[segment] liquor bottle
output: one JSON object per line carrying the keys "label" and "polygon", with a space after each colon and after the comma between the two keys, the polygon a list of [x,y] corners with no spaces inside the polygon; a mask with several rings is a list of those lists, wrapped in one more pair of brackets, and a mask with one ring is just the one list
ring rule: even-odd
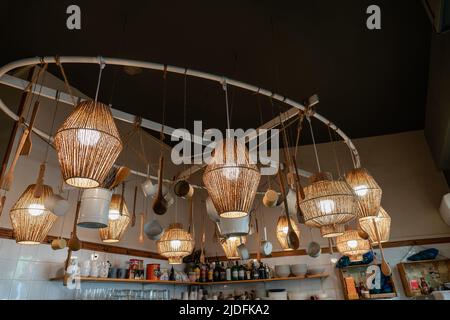
{"label": "liquor bottle", "polygon": [[271,273],[270,267],[266,264],[265,267],[265,273],[266,279],[268,279],[272,278]]}
{"label": "liquor bottle", "polygon": [[226,268],[224,266],[223,261],[220,266],[220,274],[219,281],[225,281],[227,280],[226,273]]}
{"label": "liquor bottle", "polygon": [[200,282],[206,282],[207,280],[207,268],[205,264],[203,264],[201,265],[200,276]]}
{"label": "liquor bottle", "polygon": [[258,269],[259,275],[259,279],[266,279],[265,270],[264,266],[262,262],[260,262],[260,265]]}
{"label": "liquor bottle", "polygon": [[247,280],[251,280],[252,278],[252,270],[247,264],[245,267],[245,279]]}
{"label": "liquor bottle", "polygon": [[239,267],[238,272],[238,279],[241,280],[245,280],[245,275],[246,271],[244,266],[242,263]]}
{"label": "liquor bottle", "polygon": [[200,281],[201,273],[200,267],[197,263],[194,269],[194,271],[196,275],[196,280],[194,281],[198,282]]}
{"label": "liquor bottle", "polygon": [[226,273],[226,281],[231,281],[232,279],[232,274],[231,269],[229,263],[227,263],[227,266],[225,271]]}
{"label": "liquor bottle", "polygon": [[209,282],[213,282],[214,280],[214,274],[215,264],[213,261],[213,263],[209,265],[208,272],[207,281]]}
{"label": "liquor bottle", "polygon": [[218,282],[216,281],[220,281],[220,274],[221,270],[220,265],[218,261],[216,261],[215,264],[214,272],[213,277],[213,281]]}
{"label": "liquor bottle", "polygon": [[239,279],[239,269],[237,260],[235,264],[235,265],[232,266],[231,273],[231,278],[234,282],[235,281]]}
{"label": "liquor bottle", "polygon": [[170,271],[169,280],[171,281],[175,281],[175,274],[174,267],[172,266]]}
{"label": "liquor bottle", "polygon": [[252,277],[254,280],[258,280],[259,278],[259,273],[258,268],[257,268],[255,263],[253,261],[252,266]]}

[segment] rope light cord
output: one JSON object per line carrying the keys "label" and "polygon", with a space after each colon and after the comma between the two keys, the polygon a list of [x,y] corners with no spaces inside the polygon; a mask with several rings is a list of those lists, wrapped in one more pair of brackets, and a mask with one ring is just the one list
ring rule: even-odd
{"label": "rope light cord", "polygon": [[[230,129],[230,122],[229,109],[228,92],[226,80],[224,77],[222,85],[225,95],[226,116],[227,122],[227,129]],[[227,130],[227,138],[229,138],[229,130]]]}
{"label": "rope light cord", "polygon": [[99,59],[100,61],[100,67],[96,90],[95,99],[94,101],[96,102],[98,101],[98,97],[100,86],[102,75],[103,69],[104,69],[106,65],[103,60],[104,59],[100,57]]}
{"label": "rope light cord", "polygon": [[48,162],[48,158],[49,150],[51,143],[51,137],[53,132],[55,121],[56,116],[58,108],[59,102],[59,98],[60,92],[61,91],[57,90],[56,95],[56,101],[53,113],[53,116],[49,134],[49,138],[47,142],[46,150],[44,158],[44,163],[46,163]]}

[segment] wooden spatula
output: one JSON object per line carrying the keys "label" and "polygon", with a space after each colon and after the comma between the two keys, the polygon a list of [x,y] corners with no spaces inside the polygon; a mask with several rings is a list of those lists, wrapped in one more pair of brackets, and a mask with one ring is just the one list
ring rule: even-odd
{"label": "wooden spatula", "polygon": [[131,227],[134,227],[136,222],[136,206],[137,194],[137,190],[138,188],[139,187],[135,186],[134,194],[133,205],[133,210],[131,222]]}
{"label": "wooden spatula", "polygon": [[5,195],[1,197],[0,200],[0,217],[1,217],[5,203],[6,199],[6,196]]}
{"label": "wooden spatula", "polygon": [[138,239],[139,243],[144,243],[144,213],[141,213],[140,216],[140,232],[139,237]]}
{"label": "wooden spatula", "polygon": [[31,118],[28,127],[28,133],[23,147],[20,153],[20,155],[28,156],[31,152],[32,146],[31,134],[32,136],[32,131],[38,110],[39,109],[40,101],[36,101],[34,105]]}
{"label": "wooden spatula", "polygon": [[390,276],[392,274],[392,270],[388,263],[386,261],[384,257],[384,254],[380,239],[378,228],[374,219],[372,219],[378,243],[380,250],[382,260],[381,269],[382,273],[386,276]]}

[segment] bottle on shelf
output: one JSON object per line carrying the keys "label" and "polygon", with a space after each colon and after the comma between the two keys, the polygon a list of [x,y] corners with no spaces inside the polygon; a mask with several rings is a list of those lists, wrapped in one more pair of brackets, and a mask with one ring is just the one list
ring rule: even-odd
{"label": "bottle on shelf", "polygon": [[214,274],[215,264],[214,262],[210,264],[208,268],[208,272],[207,281],[209,282],[213,282],[214,280]]}
{"label": "bottle on shelf", "polygon": [[252,278],[252,270],[248,264],[246,264],[245,267],[245,279],[247,280],[251,280]]}
{"label": "bottle on shelf", "polygon": [[174,267],[172,266],[170,271],[169,278],[170,281],[175,281],[175,274]]}
{"label": "bottle on shelf", "polygon": [[265,266],[265,273],[266,279],[268,279],[272,278],[270,267],[269,267],[267,263]]}
{"label": "bottle on shelf", "polygon": [[231,280],[234,281],[240,280],[239,279],[239,270],[238,263],[236,260],[235,265],[232,266],[231,273]]}
{"label": "bottle on shelf", "polygon": [[266,274],[264,266],[262,262],[260,260],[260,264],[258,270],[259,275],[259,279],[266,279]]}
{"label": "bottle on shelf", "polygon": [[238,280],[245,280],[245,276],[246,272],[244,265],[242,263],[239,265],[238,272]]}
{"label": "bottle on shelf", "polygon": [[252,279],[257,280],[259,279],[259,272],[257,267],[254,261],[252,263]]}
{"label": "bottle on shelf", "polygon": [[199,282],[200,280],[201,272],[200,267],[197,263],[194,269],[194,270],[196,277],[195,276],[196,280],[194,281]]}
{"label": "bottle on shelf", "polygon": [[204,264],[202,264],[200,268],[200,282],[206,282],[207,280],[207,266]]}
{"label": "bottle on shelf", "polygon": [[223,261],[220,265],[220,274],[219,281],[225,281],[227,280],[226,273],[226,268],[224,266]]}
{"label": "bottle on shelf", "polygon": [[227,263],[227,266],[225,271],[226,275],[226,281],[231,281],[232,279],[232,273],[231,268],[229,263]]}

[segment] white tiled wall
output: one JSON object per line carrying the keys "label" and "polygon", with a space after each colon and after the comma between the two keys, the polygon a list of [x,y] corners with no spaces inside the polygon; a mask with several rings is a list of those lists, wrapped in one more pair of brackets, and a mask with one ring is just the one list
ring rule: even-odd
{"label": "white tiled wall", "polygon": [[[49,281],[49,278],[61,275],[64,262],[67,254],[66,250],[53,251],[49,245],[28,246],[24,245],[18,245],[12,240],[0,239],[0,299],[74,299],[74,291],[65,288],[60,281]],[[286,257],[263,259],[263,262],[273,266],[283,264],[294,264],[305,263],[311,266],[324,268],[330,276],[324,279],[314,279],[287,281],[277,281],[264,283],[207,286],[209,292],[216,292],[231,293],[235,291],[246,291],[264,289],[284,288],[291,292],[302,292],[306,297],[320,293],[326,293],[329,299],[343,299],[342,289],[335,266],[330,261],[330,255],[324,254],[315,259],[306,256]],[[150,289],[154,288],[163,289],[168,289],[171,297],[180,298],[181,292],[188,290],[187,286],[176,286],[172,285],[166,286],[133,284],[121,283],[117,284],[105,283],[94,283],[82,282],[83,288],[106,288],[110,287],[128,289]],[[385,249],[385,257],[393,268],[393,278],[399,294],[399,299],[405,298],[401,283],[396,266],[410,251],[411,247],[401,247]],[[109,260],[114,266],[123,267],[132,256],[102,253],[98,253],[100,260]],[[81,250],[73,254],[81,261],[88,259],[93,252],[88,250]],[[439,249],[443,256],[450,257],[450,244],[441,244],[433,246]],[[154,262],[161,263],[161,267],[168,267],[167,262],[153,259],[143,259],[145,264]],[[415,247],[416,251],[424,248]],[[183,265],[176,268],[182,269]]]}

